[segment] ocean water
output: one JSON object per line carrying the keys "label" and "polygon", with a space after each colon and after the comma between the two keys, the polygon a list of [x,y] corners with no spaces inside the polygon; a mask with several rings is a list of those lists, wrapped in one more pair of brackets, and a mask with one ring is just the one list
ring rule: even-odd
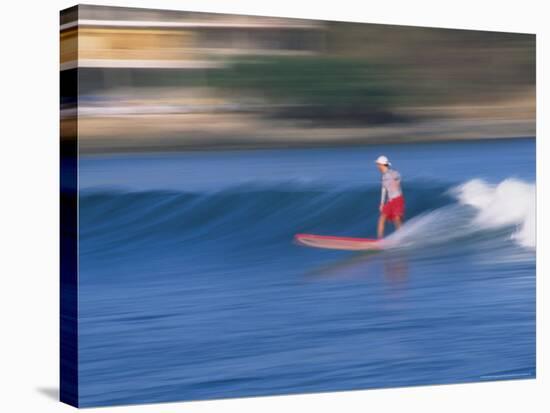
{"label": "ocean water", "polygon": [[[502,140],[284,150],[212,151],[160,154],[82,156],[79,167],[79,386],[81,406],[93,406],[469,382],[535,377],[535,139]],[[310,233],[371,237],[375,236],[381,180],[373,161],[379,155],[386,154],[402,174],[406,208],[406,223],[397,233],[389,226],[384,252],[360,253],[304,248],[293,243],[294,233]]]}

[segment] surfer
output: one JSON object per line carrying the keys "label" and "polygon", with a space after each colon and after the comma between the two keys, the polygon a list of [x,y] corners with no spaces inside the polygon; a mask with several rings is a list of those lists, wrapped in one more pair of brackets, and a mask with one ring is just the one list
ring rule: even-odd
{"label": "surfer", "polygon": [[401,174],[396,170],[391,168],[391,164],[386,156],[381,155],[377,158],[375,162],[382,175],[382,185],[380,206],[379,207],[380,215],[377,228],[377,235],[379,239],[383,238],[386,220],[393,221],[396,229],[401,227],[404,215],[405,203],[401,187]]}

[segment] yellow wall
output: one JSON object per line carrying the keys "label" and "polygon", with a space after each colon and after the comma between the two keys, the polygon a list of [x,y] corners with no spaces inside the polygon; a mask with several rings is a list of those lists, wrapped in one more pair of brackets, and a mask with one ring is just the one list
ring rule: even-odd
{"label": "yellow wall", "polygon": [[104,28],[78,27],[61,33],[61,63],[75,60],[78,52],[78,59],[133,60],[191,60],[195,57],[193,47],[193,35],[190,31],[177,30],[149,29]]}

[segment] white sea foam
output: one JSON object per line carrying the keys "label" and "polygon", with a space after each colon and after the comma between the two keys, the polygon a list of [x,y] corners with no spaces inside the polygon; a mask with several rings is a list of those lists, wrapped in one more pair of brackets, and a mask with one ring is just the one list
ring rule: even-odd
{"label": "white sea foam", "polygon": [[514,228],[510,234],[511,238],[524,248],[535,249],[536,243],[536,197],[535,185],[515,179],[507,179],[497,184],[491,184],[479,179],[474,179],[452,189],[451,193],[459,202],[417,216],[407,221],[399,231],[393,233],[384,240],[385,247],[398,247],[417,246],[421,244],[440,245],[458,238],[464,237],[487,230],[510,227]]}
{"label": "white sea foam", "polygon": [[471,218],[460,210],[460,206],[453,204],[424,213],[406,221],[400,230],[393,233],[384,239],[383,245],[387,248],[417,247],[421,245],[443,245],[448,242],[472,232],[473,230],[470,224]]}
{"label": "white sea foam", "polygon": [[476,178],[455,188],[453,192],[461,204],[470,206],[476,209],[477,213],[473,223],[483,228],[493,229],[508,226],[517,226],[512,236],[514,240],[524,247],[534,249],[536,245],[536,190],[534,184],[514,179],[507,179],[495,185]]}

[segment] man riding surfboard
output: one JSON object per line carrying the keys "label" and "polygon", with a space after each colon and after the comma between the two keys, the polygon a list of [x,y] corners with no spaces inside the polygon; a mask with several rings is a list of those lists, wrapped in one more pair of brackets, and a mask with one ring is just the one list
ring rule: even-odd
{"label": "man riding surfboard", "polygon": [[378,241],[383,238],[386,220],[392,220],[397,230],[401,227],[404,216],[405,208],[405,203],[401,186],[401,177],[399,172],[391,167],[391,164],[386,156],[381,156],[376,159],[377,166],[382,176],[382,191],[380,204],[379,208],[380,214],[377,231],[378,239],[350,237],[346,236],[323,235],[302,233],[294,235],[294,239],[298,244],[310,247],[342,250],[359,251],[374,251],[384,249],[384,244]]}
{"label": "man riding surfboard", "polygon": [[405,207],[405,202],[401,187],[401,176],[399,172],[391,167],[391,163],[387,157],[382,155],[377,158],[375,162],[382,176],[382,185],[380,206],[379,207],[380,215],[377,228],[377,235],[379,239],[383,238],[386,220],[393,221],[396,229],[401,227],[404,215]]}

